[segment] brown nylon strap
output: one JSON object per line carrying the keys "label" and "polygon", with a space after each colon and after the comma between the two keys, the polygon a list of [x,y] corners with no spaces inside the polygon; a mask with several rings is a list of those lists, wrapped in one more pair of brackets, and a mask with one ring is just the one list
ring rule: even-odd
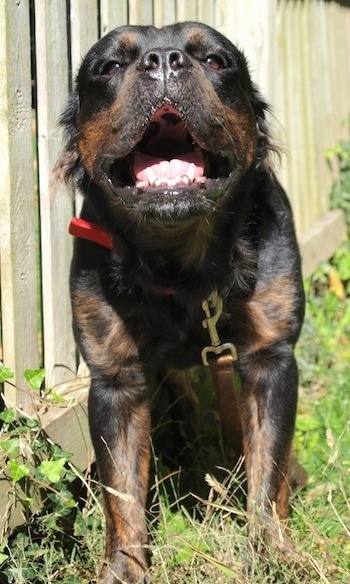
{"label": "brown nylon strap", "polygon": [[217,357],[208,360],[209,365],[219,404],[223,428],[226,436],[237,457],[243,453],[242,436],[242,429],[240,412],[239,397],[237,389],[235,385],[233,361],[233,356],[229,353],[223,353]]}

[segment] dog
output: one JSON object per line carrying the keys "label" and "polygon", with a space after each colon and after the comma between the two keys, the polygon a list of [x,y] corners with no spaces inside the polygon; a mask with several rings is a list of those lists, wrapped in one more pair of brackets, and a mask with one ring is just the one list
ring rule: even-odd
{"label": "dog", "polygon": [[150,382],[161,379],[175,398],[190,432],[196,424],[196,404],[188,374],[189,368],[201,364],[201,350],[208,345],[208,331],[203,328],[202,304],[216,291],[224,306],[216,327],[219,338],[237,348],[236,368],[241,378],[240,413],[245,470],[248,485],[247,512],[251,521],[262,525],[266,541],[278,540],[275,518],[287,519],[292,444],[297,404],[298,373],[294,352],[305,312],[300,260],[290,204],[274,173],[271,154],[276,150],[266,121],[267,104],[252,81],[244,54],[220,33],[203,24],[188,22],[159,28],[148,26],[124,26],[112,31],[94,45],[83,60],[69,102],[60,120],[65,130],[65,148],[58,163],[59,173],[85,195],[81,215],[71,232],[75,237],[70,280],[75,340],[90,370],[89,424],[104,495],[106,522],[106,562],[98,582],[105,584],[149,582],[145,514],[150,458]]}

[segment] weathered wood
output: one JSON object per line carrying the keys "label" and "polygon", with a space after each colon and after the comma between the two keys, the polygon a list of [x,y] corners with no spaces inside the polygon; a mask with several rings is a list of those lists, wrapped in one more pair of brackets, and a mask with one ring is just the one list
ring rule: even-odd
{"label": "weathered wood", "polygon": [[99,36],[99,17],[97,3],[90,3],[88,11],[86,5],[86,0],[70,0],[70,14],[67,15],[70,21],[70,49],[72,73],[74,78],[83,58],[90,48],[97,40]]}
{"label": "weathered wood", "polygon": [[0,258],[3,358],[6,366],[14,369],[16,387],[5,383],[5,398],[15,405],[19,405],[31,412],[31,394],[20,389],[24,386],[23,372],[27,367],[37,367],[39,363],[38,342],[38,308],[36,254],[37,245],[36,232],[36,206],[34,184],[34,164],[32,135],[30,41],[29,18],[29,1],[14,2],[0,1],[0,70],[0,131],[1,145],[0,168]]}
{"label": "weathered wood", "polygon": [[313,223],[312,227],[308,230],[300,237],[299,241],[303,263],[303,276],[306,277],[310,276],[320,262],[329,260],[334,252],[347,237],[347,230],[344,215],[341,210],[333,210],[325,214],[317,221]]}
{"label": "weathered wood", "polygon": [[[73,457],[69,459],[71,463],[81,469],[89,468],[94,459],[94,454],[90,439],[87,414],[87,399],[88,395],[87,380],[82,380],[63,391],[63,396],[73,404],[71,406],[63,407],[50,406],[47,410],[40,414],[34,414],[35,417],[39,419],[41,426],[50,440],[54,443],[59,445],[62,449],[73,454]],[[7,523],[7,509],[10,497],[10,484],[4,480],[0,480],[0,534]],[[24,521],[23,510],[18,502],[16,508],[12,509],[9,518],[9,523],[12,528]]]}
{"label": "weathered wood", "polygon": [[[73,88],[77,73],[82,61],[86,54],[99,37],[99,17],[97,4],[93,3],[87,12],[85,0],[71,0],[70,5],[70,13],[66,15],[70,23],[70,50],[69,54],[71,70],[71,79],[68,81]],[[75,215],[79,215],[83,204],[83,196],[77,191],[74,198]]]}
{"label": "weathered wood", "polygon": [[[332,178],[331,174],[325,163],[325,154],[327,149],[331,147],[330,128],[329,94],[327,76],[323,73],[328,71],[329,50],[325,41],[327,23],[325,5],[317,0],[313,0],[311,10],[309,27],[310,43],[310,65],[311,87],[310,101],[313,106],[311,113],[313,120],[315,167],[315,173],[317,184],[313,198],[317,200],[318,213],[321,214],[329,205],[329,193],[331,188]],[[314,47],[318,47],[318,51],[314,51]],[[318,145],[323,145],[322,149]]]}
{"label": "weathered wood", "polygon": [[153,23],[153,0],[144,0],[141,2],[138,0],[129,0],[128,4],[129,6],[129,23],[139,25],[149,25]]}
{"label": "weathered wood", "polygon": [[161,27],[176,22],[176,3],[172,0],[159,0],[154,3],[154,26]]}
{"label": "weathered wood", "polygon": [[275,56],[277,40],[276,14],[277,8],[277,0],[262,0],[257,3],[255,0],[246,0],[243,10],[241,3],[227,1],[219,3],[222,7],[222,11],[214,11],[215,26],[243,51],[248,61],[253,79],[267,99],[271,101],[273,97],[272,91],[275,84]]}
{"label": "weathered wood", "polygon": [[199,21],[212,26],[214,25],[215,5],[212,0],[200,0],[197,4],[197,17]]}
{"label": "weathered wood", "polygon": [[198,19],[197,6],[198,2],[194,1],[189,2],[188,0],[177,0],[176,5],[176,22],[191,21],[197,21]]}
{"label": "weathered wood", "polygon": [[87,406],[88,397],[89,379],[86,379],[80,382],[78,381],[66,387],[62,394],[66,400],[71,402],[72,406],[62,407],[50,406],[47,411],[39,415],[40,422],[48,437],[55,443],[60,445],[62,449],[72,453],[73,455],[70,461],[81,469],[85,469],[90,465],[94,458],[89,432]]}
{"label": "weathered wood", "polygon": [[117,27],[128,23],[128,4],[127,0],[100,0],[100,20],[101,26],[100,35],[103,36],[108,32],[113,29]]}
{"label": "weathered wood", "polygon": [[47,381],[49,385],[74,377],[76,368],[76,355],[71,326],[71,310],[68,289],[69,268],[72,246],[72,242],[67,232],[68,227],[73,211],[71,196],[59,185],[52,185],[52,170],[62,146],[61,132],[58,128],[57,121],[66,102],[69,84],[68,75],[69,71],[67,49],[68,45],[66,4],[61,2],[59,11],[55,0],[36,0],[35,5],[35,33],[37,62],[38,120],[38,149],[42,260],[42,282],[45,368],[47,373]]}

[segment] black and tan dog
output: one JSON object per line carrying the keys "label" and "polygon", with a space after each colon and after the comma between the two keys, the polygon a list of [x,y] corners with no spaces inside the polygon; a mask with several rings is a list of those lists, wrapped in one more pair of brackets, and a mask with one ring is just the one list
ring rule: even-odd
{"label": "black and tan dog", "polygon": [[92,374],[89,402],[90,428],[102,484],[110,488],[104,491],[107,526],[107,564],[99,580],[105,584],[147,582],[146,526],[144,516],[150,454],[150,422],[148,381],[163,378],[181,400],[183,415],[194,416],[195,402],[188,382],[187,369],[201,362],[201,351],[208,343],[208,333],[203,327],[202,303],[216,290],[223,302],[223,312],[216,326],[221,340],[235,344],[238,354],[237,368],[242,379],[241,412],[246,475],[248,480],[248,513],[260,521],[267,539],[274,538],[274,517],[287,518],[291,450],[297,403],[298,373],[293,351],[302,324],[304,303],[299,256],[290,206],[284,192],[273,173],[269,159],[272,146],[265,118],[267,106],[250,78],[244,55],[221,34],[202,24],[186,23],[160,28],[127,26],[114,30],[92,47],[81,65],[74,90],[61,120],[66,130],[66,147],[58,165],[66,180],[73,179],[85,196],[81,219],[73,224],[72,232],[76,236],[71,275],[71,292],[76,340]]}

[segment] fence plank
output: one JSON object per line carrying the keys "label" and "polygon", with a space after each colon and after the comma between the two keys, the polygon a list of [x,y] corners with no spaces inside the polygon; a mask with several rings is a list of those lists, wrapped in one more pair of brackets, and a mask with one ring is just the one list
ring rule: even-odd
{"label": "fence plank", "polygon": [[0,87],[0,130],[1,146],[0,169],[0,247],[1,299],[3,354],[5,365],[13,369],[18,390],[6,383],[5,396],[11,403],[23,407],[26,411],[31,412],[30,393],[19,390],[23,383],[23,373],[26,368],[37,367],[39,362],[38,347],[37,313],[36,243],[35,230],[36,222],[32,133],[29,1],[11,2],[0,0],[0,66],[1,70]]}
{"label": "fence plank", "polygon": [[[89,0],[88,8],[86,0],[71,0],[70,5],[70,14],[68,16],[70,23],[70,47],[71,73],[72,79],[70,80],[73,86],[80,65],[84,57],[93,44],[96,42],[99,36],[99,22],[98,7],[95,0]],[[75,204],[75,214],[78,215],[80,214],[83,202],[83,197],[80,192],[76,192],[74,200]]]}
{"label": "fence plank", "polygon": [[310,276],[320,262],[330,257],[341,243],[347,239],[347,229],[344,215],[340,209],[335,209],[326,213],[319,219],[313,223],[312,227],[305,232],[300,236],[299,241],[302,258],[302,269],[304,278]]}
{"label": "fence plank", "polygon": [[149,25],[153,24],[153,0],[144,0],[141,2],[138,0],[129,0],[129,23],[139,25]]}
{"label": "fence plank", "polygon": [[[50,406],[44,413],[40,414],[40,422],[47,435],[54,443],[59,444],[62,449],[72,453],[73,455],[70,461],[82,469],[86,469],[90,465],[94,458],[89,431],[88,420],[88,385],[78,380],[76,384],[72,385],[69,389],[63,392],[63,396],[68,400],[72,396],[72,405],[66,407]],[[85,380],[89,385],[89,379]]]}
{"label": "fence plank", "polygon": [[176,22],[191,21],[198,21],[198,15],[197,4],[199,3],[194,1],[188,2],[188,0],[177,0],[176,5]]}
{"label": "fence plank", "polygon": [[[332,178],[325,163],[325,151],[331,146],[330,131],[329,90],[327,79],[328,79],[328,67],[329,65],[326,29],[327,25],[326,8],[325,4],[316,0],[312,0],[309,28],[309,32],[311,40],[310,55],[311,92],[310,99],[312,110],[311,115],[313,119],[315,167],[315,172],[317,183],[317,190],[318,200],[317,202],[318,212],[321,213],[328,208],[329,202],[329,194],[331,186]],[[322,149],[318,145],[323,145]]]}
{"label": "fence plank", "polygon": [[100,16],[101,28],[100,32],[101,36],[105,35],[109,31],[117,27],[128,23],[128,4],[127,0],[118,0],[117,2],[114,0],[100,0]]}
{"label": "fence plank", "polygon": [[175,0],[159,0],[154,3],[154,25],[157,27],[161,27],[165,25],[172,24],[176,21],[176,5]]}
{"label": "fence plank", "polygon": [[83,58],[87,52],[96,41],[99,35],[99,22],[98,7],[95,0],[85,1],[87,0],[70,0],[70,13],[68,16],[70,20],[71,62],[73,77],[74,77]]}
{"label": "fence plank", "polygon": [[37,63],[38,117],[38,147],[41,230],[42,252],[42,281],[45,367],[48,375],[49,385],[71,378],[75,375],[76,363],[76,355],[71,326],[71,310],[68,291],[68,281],[72,242],[67,233],[68,224],[72,215],[72,200],[64,188],[52,189],[51,172],[62,145],[61,133],[57,126],[57,121],[66,101],[68,92],[68,49],[66,4],[62,3],[58,11],[56,0],[36,0],[35,5],[35,32]]}
{"label": "fence plank", "polygon": [[277,11],[277,0],[246,0],[243,10],[240,4],[222,0],[220,4],[224,8],[216,15],[216,24],[224,34],[244,52],[247,58],[253,79],[260,89],[266,99],[272,100],[275,80],[275,56],[277,41],[276,15]]}
{"label": "fence plank", "polygon": [[199,0],[197,7],[197,19],[201,22],[213,26],[214,21],[215,7],[213,0]]}

